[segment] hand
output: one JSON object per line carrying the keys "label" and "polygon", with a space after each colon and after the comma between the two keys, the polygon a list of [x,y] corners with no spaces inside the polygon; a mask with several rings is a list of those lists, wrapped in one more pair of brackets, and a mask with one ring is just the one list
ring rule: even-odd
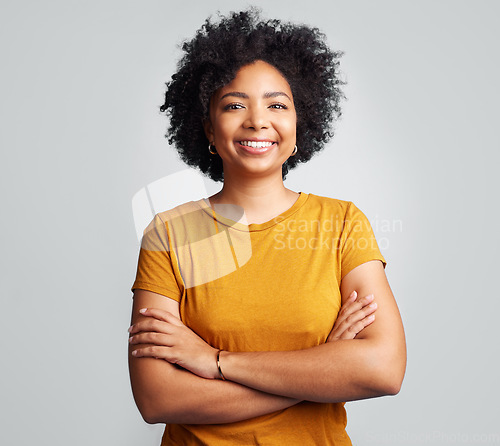
{"label": "hand", "polygon": [[133,325],[129,329],[131,336],[128,341],[133,345],[142,344],[153,344],[149,346],[140,347],[133,351],[132,355],[136,357],[151,357],[165,360],[172,364],[176,364],[203,378],[218,378],[219,374],[216,361],[217,349],[213,348],[186,326],[182,322],[179,318],[168,312],[160,309],[147,308],[139,310],[141,314],[149,317]]}
{"label": "hand", "polygon": [[354,339],[358,333],[375,320],[375,313],[377,306],[373,295],[369,295],[363,298],[357,299],[357,294],[354,290],[347,300],[342,306],[332,329],[328,337],[326,342],[330,342],[342,339]]}

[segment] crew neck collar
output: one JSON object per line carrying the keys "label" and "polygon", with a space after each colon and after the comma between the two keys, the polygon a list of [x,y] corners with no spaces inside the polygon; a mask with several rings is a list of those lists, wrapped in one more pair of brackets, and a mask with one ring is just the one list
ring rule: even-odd
{"label": "crew neck collar", "polygon": [[299,192],[299,196],[293,205],[288,209],[282,213],[268,221],[263,223],[252,223],[248,225],[240,222],[237,222],[229,218],[223,216],[216,212],[210,204],[210,203],[207,197],[196,202],[199,207],[219,223],[237,230],[248,232],[255,232],[264,230],[276,225],[284,220],[288,218],[300,209],[304,205],[307,200],[309,195],[307,193]]}

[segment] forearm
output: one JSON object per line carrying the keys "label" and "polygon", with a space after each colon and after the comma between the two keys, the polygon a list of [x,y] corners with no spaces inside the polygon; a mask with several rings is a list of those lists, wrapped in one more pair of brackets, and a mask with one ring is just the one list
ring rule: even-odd
{"label": "forearm", "polygon": [[299,402],[299,400],[273,395],[249,388],[233,382],[200,378],[192,373],[174,366],[160,359],[130,357],[130,370],[133,393],[138,407],[145,421],[149,423],[213,424],[228,423],[244,420],[285,409]]}
{"label": "forearm", "polygon": [[376,321],[365,329],[354,340],[339,340],[303,350],[283,352],[233,353],[223,352],[221,356],[221,367],[226,378],[252,388],[266,392],[304,400],[319,402],[341,402],[399,393],[406,367],[406,348],[404,330],[397,306],[386,278],[382,263],[376,260],[361,264],[345,275],[341,283],[341,292],[344,300],[355,290],[361,296],[373,294],[378,305]]}
{"label": "forearm", "polygon": [[[205,379],[183,369],[177,367],[162,359],[155,359],[158,355],[151,357],[136,357],[131,354],[139,349],[154,345],[146,343],[129,344],[129,368],[133,394],[138,408],[146,422],[153,423],[215,424],[236,422],[285,409],[297,403],[297,400],[269,394],[246,387],[233,382]],[[138,309],[150,307],[163,308],[179,318],[178,303],[172,300],[144,290],[136,290],[134,294],[134,305],[132,319],[133,325],[141,321],[148,323],[153,320],[140,314]],[[162,310],[163,315],[168,314]]]}
{"label": "forearm", "polygon": [[304,350],[281,352],[264,352],[238,353],[222,352],[221,357],[222,371],[227,379],[264,392],[305,400],[319,402],[339,402],[363,399],[398,393],[404,373],[405,356],[403,350],[396,348],[383,348],[374,341],[365,339],[332,342]]}

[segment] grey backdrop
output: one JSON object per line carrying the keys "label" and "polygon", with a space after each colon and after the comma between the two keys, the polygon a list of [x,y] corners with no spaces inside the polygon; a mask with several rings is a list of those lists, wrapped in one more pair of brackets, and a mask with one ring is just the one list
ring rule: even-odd
{"label": "grey backdrop", "polygon": [[[132,195],[148,184],[184,168],[163,138],[166,122],[158,111],[164,88],[180,53],[176,45],[192,34],[209,14],[243,8],[247,2],[214,0],[184,2],[113,0],[2,1],[0,13],[1,55],[1,248],[2,300],[0,444],[7,445],[158,445],[163,426],[147,426],[142,420],[132,400],[127,367],[127,332],[138,249],[131,206]],[[253,2],[263,6],[267,16],[304,22],[324,30],[332,47],[346,51],[342,64],[348,97],[335,139],[320,156],[290,174],[286,184],[292,189],[354,201],[371,220],[388,262],[387,273],[400,307],[407,334],[408,364],[404,386],[398,396],[348,403],[348,431],[355,445],[397,445],[500,444],[498,421],[499,374],[497,321],[500,311],[498,285],[498,154],[500,6],[497,1],[295,1]],[[209,194],[217,187],[206,181]]]}

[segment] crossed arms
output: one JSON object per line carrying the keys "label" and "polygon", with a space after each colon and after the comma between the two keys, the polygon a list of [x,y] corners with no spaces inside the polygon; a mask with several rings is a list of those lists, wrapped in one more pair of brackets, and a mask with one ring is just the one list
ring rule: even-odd
{"label": "crossed arms", "polygon": [[[143,418],[149,423],[215,424],[239,421],[284,409],[304,400],[320,402],[342,402],[399,393],[406,366],[406,351],[404,333],[400,315],[380,261],[374,260],[356,267],[345,276],[341,284],[342,308],[328,341],[322,345],[302,350],[283,352],[222,352],[220,358],[221,367],[227,381],[215,380],[219,375],[216,363],[216,351],[180,322],[178,302],[160,295],[142,290],[135,290],[129,351],[129,367],[134,398]],[[377,305],[375,318],[370,318],[374,310],[370,305],[370,295],[374,296]],[[140,309],[148,309],[141,314]]]}

